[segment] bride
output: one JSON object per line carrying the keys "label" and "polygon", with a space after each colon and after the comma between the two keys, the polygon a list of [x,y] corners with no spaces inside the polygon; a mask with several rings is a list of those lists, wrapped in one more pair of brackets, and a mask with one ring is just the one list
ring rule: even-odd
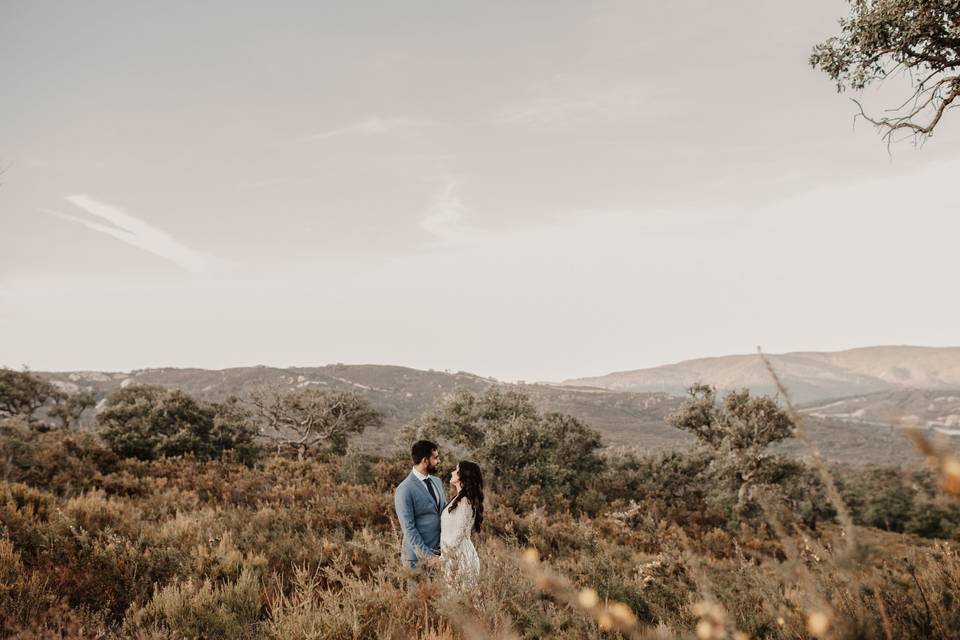
{"label": "bride", "polygon": [[450,482],[455,492],[455,496],[441,514],[441,556],[445,578],[450,585],[462,590],[474,586],[479,575],[480,564],[478,555],[471,539],[471,531],[480,532],[483,516],[483,482],[480,467],[475,463],[468,461],[461,461],[451,475]]}

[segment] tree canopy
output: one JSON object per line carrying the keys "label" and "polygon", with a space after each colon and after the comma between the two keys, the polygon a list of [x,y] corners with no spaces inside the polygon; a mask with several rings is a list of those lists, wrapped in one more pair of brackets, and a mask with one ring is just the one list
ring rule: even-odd
{"label": "tree canopy", "polygon": [[482,394],[460,391],[444,399],[415,424],[415,434],[419,437],[437,438],[465,447],[469,455],[482,465],[487,480],[511,502],[518,505],[524,492],[533,491],[546,506],[559,507],[574,501],[606,467],[598,452],[602,445],[600,434],[574,417],[558,413],[541,413],[526,394],[514,390],[492,387]]}
{"label": "tree canopy", "polygon": [[255,394],[251,401],[261,422],[261,431],[264,435],[282,443],[298,447],[314,447],[324,444],[335,453],[345,453],[350,435],[362,433],[367,427],[380,427],[383,423],[383,417],[369,402],[366,398],[350,392],[309,387],[285,393],[273,392]]}
{"label": "tree canopy", "polygon": [[18,371],[6,368],[0,368],[0,417],[7,417],[20,415],[29,417],[49,400],[58,397],[59,392],[54,385],[27,371]]}
{"label": "tree canopy", "polygon": [[810,58],[811,65],[825,72],[835,81],[838,91],[849,89],[859,90],[901,72],[908,77],[911,92],[899,106],[888,110],[889,115],[878,117],[868,115],[858,101],[854,100],[860,110],[858,115],[879,128],[889,142],[898,131],[923,138],[931,135],[946,112],[960,102],[960,0],[850,0],[850,15],[840,21],[841,33],[815,46]]}
{"label": "tree canopy", "polygon": [[775,399],[767,396],[751,396],[748,390],[729,392],[720,400],[714,388],[703,384],[696,384],[689,389],[690,399],[666,420],[671,426],[693,434],[702,445],[705,465],[697,474],[705,480],[705,496],[708,502],[733,521],[757,520],[761,515],[759,499],[760,494],[777,494],[809,527],[830,514],[820,483],[800,463],[769,453],[769,447],[793,436],[796,426]]}
{"label": "tree canopy", "polygon": [[244,415],[242,407],[235,400],[218,406],[201,403],[179,390],[168,390],[163,387],[140,385],[120,389],[108,396],[103,410],[97,416],[98,430],[103,439],[118,455],[148,460],[168,456],[192,455],[202,459],[220,458],[226,451],[233,450],[241,462],[250,463],[257,457],[258,450],[253,440],[256,432],[249,414]]}

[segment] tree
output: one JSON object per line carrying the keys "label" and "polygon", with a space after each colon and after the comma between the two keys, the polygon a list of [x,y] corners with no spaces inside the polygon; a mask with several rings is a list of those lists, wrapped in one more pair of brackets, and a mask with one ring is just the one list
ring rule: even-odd
{"label": "tree", "polygon": [[418,433],[448,440],[465,448],[483,467],[487,480],[516,506],[525,490],[535,491],[546,504],[553,506],[567,504],[581,494],[605,467],[604,461],[597,452],[603,444],[599,434],[574,417],[558,413],[541,414],[526,393],[491,386],[482,396],[462,390],[442,401],[416,423]]}
{"label": "tree", "polygon": [[250,399],[262,424],[261,433],[279,442],[303,449],[326,443],[331,451],[341,454],[346,452],[350,435],[362,433],[367,427],[379,427],[383,425],[383,416],[363,397],[350,392],[309,387],[285,393],[273,392],[256,394]]}
{"label": "tree", "polygon": [[475,450],[483,445],[488,432],[507,422],[526,419],[539,420],[539,412],[528,395],[521,392],[493,385],[480,396],[465,390],[458,390],[450,397],[438,403],[433,410],[422,416],[411,425],[413,429],[406,429],[404,435],[411,441],[422,437],[427,439],[446,438]]}
{"label": "tree", "polygon": [[688,391],[690,398],[679,411],[668,417],[668,423],[676,428],[692,433],[702,443],[716,450],[724,449],[753,456],[771,444],[791,437],[794,427],[791,420],[772,398],[766,396],[752,397],[748,391],[730,392],[718,405],[715,388],[702,384],[695,384]]}
{"label": "tree", "polygon": [[254,416],[241,400],[235,396],[231,396],[224,403],[212,403],[210,406],[214,414],[213,426],[210,433],[210,439],[214,450],[224,452],[229,450],[235,456],[236,460],[250,466],[260,457],[260,448],[255,441],[257,430]]}
{"label": "tree", "polygon": [[892,115],[879,118],[868,116],[858,101],[854,100],[860,110],[858,115],[884,132],[884,137],[889,143],[898,130],[923,138],[931,135],[945,113],[960,96],[960,0],[849,0],[851,7],[848,18],[840,20],[841,34],[816,45],[810,57],[811,65],[827,73],[836,83],[839,92],[847,89],[862,90],[875,81],[881,81],[901,70],[908,76],[912,93],[900,106],[892,110]]}
{"label": "tree", "polygon": [[244,424],[240,414],[233,410],[233,405],[209,405],[198,402],[181,391],[146,385],[123,388],[107,397],[104,410],[97,416],[98,430],[103,438],[118,455],[146,460],[167,456],[193,455],[200,459],[221,458],[225,452],[235,450],[242,460],[249,463],[256,451],[253,442],[256,428],[249,422]]}
{"label": "tree", "polygon": [[17,371],[6,368],[0,368],[0,417],[8,417],[20,415],[30,417],[49,400],[55,398],[59,392],[54,385],[27,371]]}
{"label": "tree", "polygon": [[84,391],[73,394],[60,393],[55,396],[54,404],[50,409],[48,413],[52,417],[60,420],[62,429],[66,430],[70,428],[71,424],[78,423],[80,418],[84,411],[96,404],[96,394],[92,391]]}
{"label": "tree", "polygon": [[817,498],[821,488],[805,466],[767,453],[767,447],[792,436],[795,426],[787,414],[772,398],[766,396],[752,397],[747,390],[729,393],[719,402],[714,387],[697,383],[689,389],[690,399],[676,412],[667,418],[668,425],[692,433],[709,454],[709,463],[702,473],[707,484],[707,497],[709,502],[733,520],[747,519],[760,515],[757,489],[776,491],[809,526],[830,514]]}

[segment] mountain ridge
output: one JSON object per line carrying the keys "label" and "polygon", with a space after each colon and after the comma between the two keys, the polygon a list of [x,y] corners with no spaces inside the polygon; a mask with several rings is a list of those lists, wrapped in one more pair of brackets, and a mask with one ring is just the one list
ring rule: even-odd
{"label": "mountain ridge", "polygon": [[[794,399],[801,403],[908,388],[939,389],[960,388],[960,347],[927,347],[907,345],[882,345],[837,351],[802,351],[779,354],[765,354]],[[776,393],[776,388],[759,354],[736,354],[692,359],[650,368],[619,371],[600,376],[568,379],[556,384],[567,386],[591,386],[611,390],[635,392],[658,392],[680,395],[692,384],[702,382],[726,390],[748,388],[758,393]]]}
{"label": "mountain ridge", "polygon": [[[285,391],[312,386],[353,391],[364,396],[384,415],[384,428],[364,432],[354,443],[366,449],[385,452],[397,449],[396,436],[405,425],[433,407],[442,397],[461,389],[477,393],[501,382],[466,372],[425,371],[394,365],[351,365],[337,364],[318,367],[236,367],[222,370],[163,368],[140,369],[129,372],[34,372],[67,391],[93,390],[100,403],[112,391],[133,384],[150,384],[179,389],[202,400],[215,401],[234,395],[247,398],[254,391],[268,389]],[[804,429],[828,459],[845,462],[895,464],[912,462],[920,459],[902,430],[896,428],[897,406],[909,407],[909,413],[920,415],[922,426],[953,429],[960,413],[960,386],[950,394],[929,397],[867,394],[836,400],[832,406],[800,405],[805,414]],[[519,383],[506,385],[526,393],[542,411],[554,411],[573,415],[601,433],[606,445],[648,452],[686,450],[694,445],[693,437],[666,424],[666,417],[682,405],[683,398],[664,393],[613,391],[597,387]],[[811,454],[799,441],[790,441],[776,449],[802,458]],[[85,414],[85,428],[93,428],[93,414]]]}

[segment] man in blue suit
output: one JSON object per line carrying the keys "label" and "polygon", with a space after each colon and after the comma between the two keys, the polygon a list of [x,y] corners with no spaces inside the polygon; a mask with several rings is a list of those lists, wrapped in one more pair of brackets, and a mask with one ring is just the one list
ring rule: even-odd
{"label": "man in blue suit", "polygon": [[439,557],[440,551],[441,512],[446,505],[446,500],[441,480],[433,475],[440,463],[438,445],[425,439],[415,443],[412,448],[413,469],[397,488],[395,494],[395,508],[403,534],[403,540],[401,556],[404,566],[414,568],[421,567]]}

